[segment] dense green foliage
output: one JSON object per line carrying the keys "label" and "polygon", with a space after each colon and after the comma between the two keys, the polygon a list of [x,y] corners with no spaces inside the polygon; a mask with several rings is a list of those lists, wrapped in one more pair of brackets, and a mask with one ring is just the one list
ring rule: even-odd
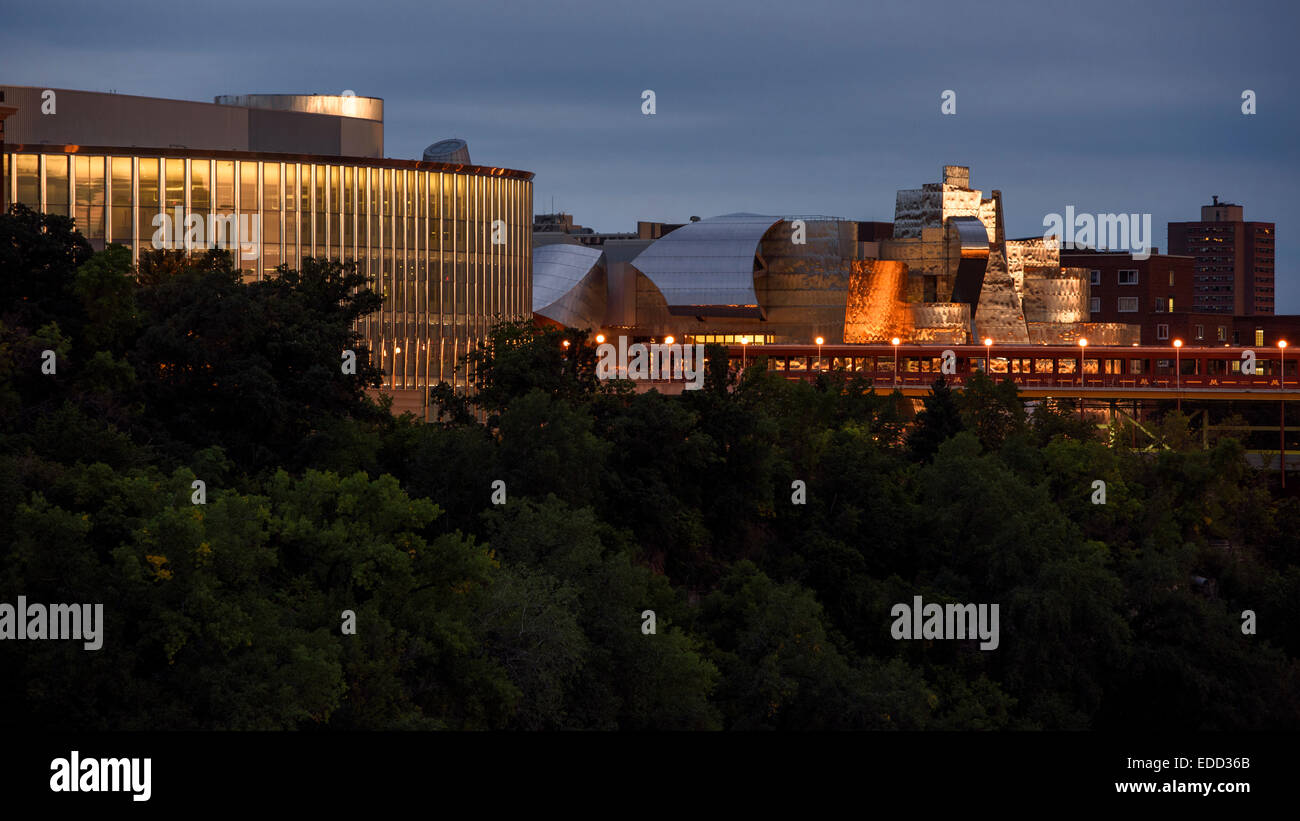
{"label": "dense green foliage", "polygon": [[[1027,413],[1013,386],[977,380],[960,394],[938,384],[921,411],[844,373],[809,384],[779,380],[756,361],[739,379],[714,356],[704,388],[673,398],[595,379],[595,353],[584,333],[504,324],[474,357],[480,390],[472,402],[439,388],[440,422],[393,417],[365,395],[378,381],[352,323],[379,303],[351,268],[316,262],[246,285],[224,255],[148,254],[136,271],[120,247],[94,254],[67,219],[18,209],[0,218],[0,602],[103,602],[107,623],[102,650],[85,651],[79,642],[0,641],[0,726],[70,729],[235,728],[790,729],[1295,728],[1300,721],[1300,505],[1274,496],[1228,437],[1203,451],[1174,413],[1159,428],[1174,447],[1146,453],[1108,445],[1066,408],[1044,403]],[[894,641],[890,608],[918,594],[927,601],[999,603],[1001,646],[982,652],[975,641]],[[359,351],[357,376],[340,372],[342,350]],[[1240,612],[1256,611],[1258,635],[1242,634]],[[340,634],[342,611],[356,612],[356,635]],[[57,373],[42,374],[42,350],[57,351]],[[194,479],[206,482],[207,504],[190,503]],[[1095,479],[1107,482],[1106,505],[1090,502]],[[642,633],[642,611],[656,611],[656,633]],[[491,503],[494,481],[506,482],[506,504]],[[794,481],[806,482],[806,504],[791,503]]]}

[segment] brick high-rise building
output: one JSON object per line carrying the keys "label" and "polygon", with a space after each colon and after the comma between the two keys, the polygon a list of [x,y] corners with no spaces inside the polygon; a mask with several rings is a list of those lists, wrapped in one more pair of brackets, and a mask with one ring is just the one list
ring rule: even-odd
{"label": "brick high-rise building", "polygon": [[1215,313],[1227,313],[1239,316],[1272,315],[1275,309],[1274,270],[1275,226],[1272,222],[1244,222],[1244,206],[1222,202],[1214,195],[1212,204],[1201,207],[1201,221],[1167,223],[1170,254],[1195,257],[1194,310]]}

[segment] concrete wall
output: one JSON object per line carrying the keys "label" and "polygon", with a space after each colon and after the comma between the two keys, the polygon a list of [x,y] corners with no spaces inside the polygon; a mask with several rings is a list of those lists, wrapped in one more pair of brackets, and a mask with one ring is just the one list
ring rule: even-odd
{"label": "concrete wall", "polygon": [[7,104],[19,108],[7,124],[6,142],[13,144],[33,144],[163,148],[176,147],[200,150],[229,150],[381,158],[383,154],[383,122],[373,120],[286,110],[276,110],[54,88],[54,114],[42,114],[42,87],[0,86]]}

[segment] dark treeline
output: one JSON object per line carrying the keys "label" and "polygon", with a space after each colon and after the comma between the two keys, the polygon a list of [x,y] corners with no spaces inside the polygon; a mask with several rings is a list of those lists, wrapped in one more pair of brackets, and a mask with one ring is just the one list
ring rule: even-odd
{"label": "dark treeline", "polygon": [[[714,356],[704,388],[671,398],[595,379],[595,352],[584,333],[503,324],[473,360],[479,384],[473,403],[439,387],[439,423],[393,417],[364,393],[379,380],[352,325],[380,302],[351,268],[318,262],[246,285],[225,254],[147,253],[137,271],[121,247],[94,253],[66,218],[16,209],[0,218],[0,602],[103,603],[107,624],[98,652],[71,641],[0,641],[0,727],[62,729],[300,728],[523,729],[1244,729],[1300,726],[1300,504],[1274,499],[1233,438],[1217,437],[1208,451],[1176,413],[1149,427],[1167,445],[1139,452],[1105,443],[1067,407],[1044,404],[1027,413],[1013,386],[977,380],[961,395],[938,385],[915,419],[904,401],[840,373],[811,384],[783,382],[756,365],[738,379]],[[926,602],[998,603],[1000,646],[981,652],[976,641],[894,641],[890,608],[919,594]],[[341,373],[341,352],[358,351],[358,374]],[[356,612],[356,635],[340,634],[342,611]],[[1242,610],[1255,611],[1258,634],[1242,634]],[[206,505],[191,504],[194,480],[206,483]],[[1106,482],[1106,504],[1092,504],[1094,480]],[[656,611],[656,633],[642,634],[644,610]],[[792,503],[793,482],[806,483],[806,504]],[[506,504],[491,503],[495,481],[505,482]]]}

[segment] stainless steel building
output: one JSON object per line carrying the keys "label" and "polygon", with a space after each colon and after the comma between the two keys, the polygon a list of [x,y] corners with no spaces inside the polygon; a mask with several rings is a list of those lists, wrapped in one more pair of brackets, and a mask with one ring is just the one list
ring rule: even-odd
{"label": "stainless steel building", "polygon": [[[894,223],[865,223],[825,216],[731,214],[640,232],[639,240],[604,240],[600,254],[582,258],[582,275],[552,276],[544,302],[533,300],[538,318],[644,339],[671,336],[681,341],[757,344],[808,344],[821,337],[826,344],[887,342],[896,337],[914,343],[976,344],[986,338],[1005,344],[1068,344],[1084,336],[1104,345],[1136,342],[1137,326],[1088,322],[1089,284],[1086,269],[1061,266],[1058,247],[1044,238],[1006,239],[1000,191],[989,197],[970,187],[969,168],[945,165],[941,182],[897,192]],[[537,245],[535,264],[561,259],[560,245]],[[538,242],[562,243],[579,241],[565,234],[542,232]],[[583,311],[558,311],[557,306],[582,303]]]}
{"label": "stainless steel building", "polygon": [[[207,225],[240,216],[258,227],[235,254],[248,279],[266,278],[281,262],[296,267],[308,256],[356,264],[385,298],[383,310],[362,322],[377,364],[386,372],[384,389],[396,396],[398,409],[420,410],[426,387],[446,380],[464,386],[466,374],[454,372],[461,356],[483,339],[494,322],[532,316],[531,259],[532,173],[496,167],[383,158],[382,100],[346,95],[248,95],[203,103],[26,87],[0,86],[4,101],[18,110],[6,121],[1,199],[72,217],[95,248],[117,242],[139,252],[156,244],[160,215],[192,217]],[[209,244],[173,228],[173,246],[192,250]]]}

